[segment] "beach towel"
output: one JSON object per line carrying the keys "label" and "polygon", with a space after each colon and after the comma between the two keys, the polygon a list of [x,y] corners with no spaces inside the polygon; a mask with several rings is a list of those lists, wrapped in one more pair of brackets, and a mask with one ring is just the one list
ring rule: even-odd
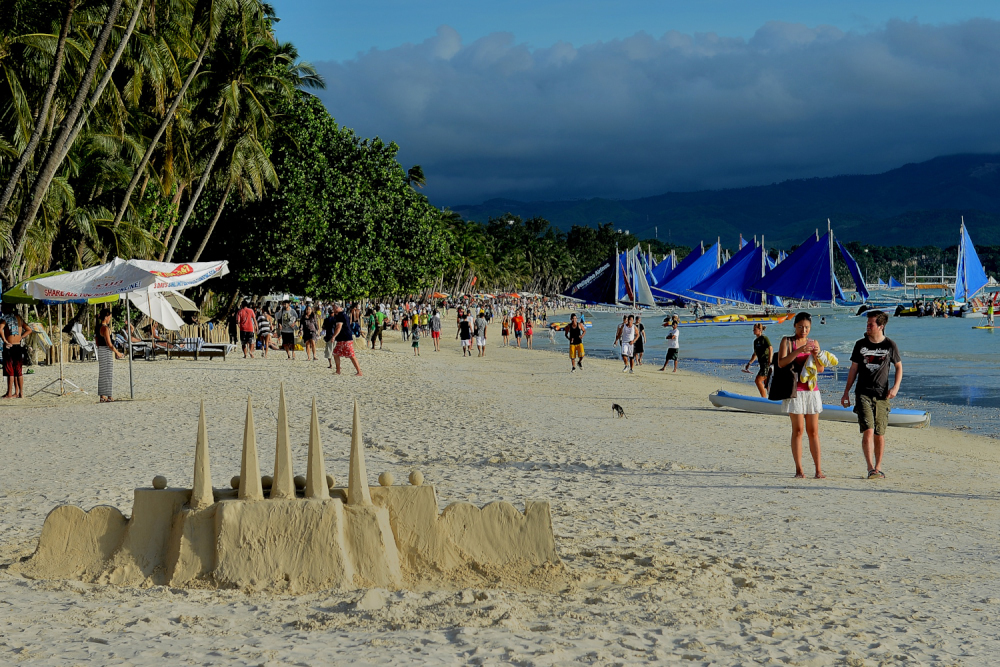
{"label": "beach towel", "polygon": [[[818,372],[812,356],[810,355],[807,359],[799,375],[799,382],[808,385],[810,391],[815,389],[818,379]],[[823,350],[817,355],[822,365],[827,368],[834,367],[839,364],[838,358],[830,352]]]}

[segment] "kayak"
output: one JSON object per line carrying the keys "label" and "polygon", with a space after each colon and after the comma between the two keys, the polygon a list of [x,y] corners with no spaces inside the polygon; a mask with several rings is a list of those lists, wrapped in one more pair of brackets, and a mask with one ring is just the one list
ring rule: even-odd
{"label": "kayak", "polygon": [[[708,396],[710,401],[715,407],[727,407],[758,414],[786,415],[781,411],[781,401],[773,401],[757,396],[747,396],[720,390]],[[889,413],[888,426],[920,428],[930,425],[931,414],[923,411],[892,408]],[[818,417],[822,420],[844,422],[857,424],[857,417],[852,408],[823,404],[823,410]]]}
{"label": "kayak", "polygon": [[[569,321],[565,322],[555,322],[549,325],[549,329],[550,328],[556,331],[563,331],[567,325],[568,327]],[[589,321],[581,322],[585,328],[591,328],[593,325],[593,323]]]}
{"label": "kayak", "polygon": [[[678,326],[688,327],[697,326],[728,326],[751,325],[759,323],[769,324],[774,323],[781,323],[793,317],[793,312],[777,315],[753,315],[733,314],[714,316],[706,316],[692,320],[678,320]],[[664,318],[662,327],[671,327],[671,318]]]}

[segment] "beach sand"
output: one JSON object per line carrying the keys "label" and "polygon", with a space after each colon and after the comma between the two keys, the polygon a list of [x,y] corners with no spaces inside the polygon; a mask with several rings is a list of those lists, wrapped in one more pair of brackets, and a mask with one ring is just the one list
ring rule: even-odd
{"label": "beach sand", "polygon": [[[720,387],[749,394],[753,389],[684,371],[658,373],[660,359],[627,376],[616,362],[587,359],[584,370],[570,374],[566,355],[497,347],[499,335],[492,336],[486,359],[464,357],[447,334],[439,354],[425,337],[419,359],[393,332],[383,351],[359,353],[365,377],[334,376],[325,362],[287,361],[281,353],[262,359],[136,361],[136,401],[96,404],[97,363],[70,364],[66,373],[91,394],[0,402],[4,436],[0,449],[0,662],[8,664],[393,664],[633,664],[659,661],[686,664],[895,665],[975,665],[995,662],[1000,595],[997,441],[939,429],[890,429],[884,480],[867,481],[856,426],[821,422],[825,480],[793,480],[787,419],[713,409],[706,396]],[[175,486],[191,486],[199,399],[205,399],[214,485],[223,488],[238,471],[246,395],[253,394],[262,472],[272,471],[278,385],[283,380],[289,401],[296,474],[305,473],[310,400],[318,398],[327,470],[346,483],[352,399],[360,403],[371,484],[385,470],[402,483],[415,468],[436,488],[440,503],[550,500],[556,544],[567,571],[548,591],[509,586],[397,591],[328,591],[296,597],[159,587],[144,589],[24,579],[5,566],[33,552],[46,513],[58,504],[112,505],[130,513],[133,489],[162,474]],[[58,370],[42,367],[26,382],[29,393],[51,379]],[[128,396],[127,363],[117,362],[116,395]],[[629,419],[614,419],[611,403],[623,405]]]}

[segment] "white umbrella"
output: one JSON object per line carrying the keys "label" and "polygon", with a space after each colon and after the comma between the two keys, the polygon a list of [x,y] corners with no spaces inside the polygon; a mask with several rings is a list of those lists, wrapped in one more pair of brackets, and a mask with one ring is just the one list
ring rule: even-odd
{"label": "white umbrella", "polygon": [[172,291],[181,290],[198,285],[213,277],[220,277],[228,274],[228,261],[176,263],[159,262],[133,259],[128,261],[128,264],[148,272],[156,276],[156,282],[152,287],[152,291]]}
{"label": "white umbrella", "polygon": [[186,311],[200,311],[198,305],[192,300],[176,291],[166,291],[161,293],[168,303],[174,308],[183,312]]}
{"label": "white umbrella", "polygon": [[179,331],[184,322],[168,302],[163,293],[145,291],[143,292],[132,292],[127,295],[132,304],[148,317],[170,330]]}
{"label": "white umbrella", "polygon": [[29,281],[24,284],[24,289],[27,294],[41,301],[51,303],[86,303],[90,299],[122,294],[152,286],[157,280],[157,276],[141,268],[129,264],[119,258],[115,258],[112,262],[84,270],[54,275]]}

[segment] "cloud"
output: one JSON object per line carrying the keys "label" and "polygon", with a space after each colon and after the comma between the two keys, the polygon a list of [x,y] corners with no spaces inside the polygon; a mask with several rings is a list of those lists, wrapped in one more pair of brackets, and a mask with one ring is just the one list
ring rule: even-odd
{"label": "cloud", "polygon": [[508,33],[495,33],[464,45],[458,32],[445,25],[423,43],[367,52],[350,61],[317,63],[329,87],[319,95],[339,122],[366,135],[398,142],[403,165],[422,164],[428,180],[426,192],[436,205],[475,203],[494,195],[519,198],[636,197],[669,191],[753,185],[792,178],[882,171],[904,163],[950,153],[1000,151],[1000,21],[976,19],[957,24],[936,26],[897,20],[869,33],[842,32],[834,27],[768,22],[750,39],[672,32],[656,37],[641,32],[628,38],[576,47],[562,42],[546,48],[530,48]]}

